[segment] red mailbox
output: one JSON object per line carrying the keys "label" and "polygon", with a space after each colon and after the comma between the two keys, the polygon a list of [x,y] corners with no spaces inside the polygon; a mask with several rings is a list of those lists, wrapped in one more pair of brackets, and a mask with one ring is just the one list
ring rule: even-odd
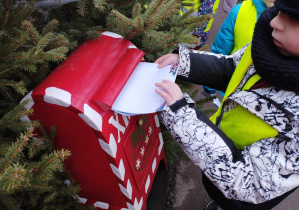
{"label": "red mailbox", "polygon": [[39,119],[48,130],[54,124],[57,128],[57,137],[55,143],[57,149],[65,148],[70,150],[72,154],[70,158],[65,161],[66,166],[71,172],[73,179],[81,185],[80,202],[92,205],[101,209],[136,209],[145,209],[148,195],[160,160],[165,159],[164,147],[157,114],[150,114],[134,116],[128,116],[119,114],[110,110],[111,106],[124,85],[142,58],[144,53],[127,40],[117,34],[109,32],[102,32],[101,38],[96,41],[86,41],[61,64],[52,73],[24,98],[31,100],[27,108],[34,108],[34,114],[30,116],[31,120]]}

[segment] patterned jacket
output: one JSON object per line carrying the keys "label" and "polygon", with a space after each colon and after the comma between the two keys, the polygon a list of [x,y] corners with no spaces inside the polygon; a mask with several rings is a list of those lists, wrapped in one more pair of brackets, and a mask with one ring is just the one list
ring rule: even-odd
{"label": "patterned jacket", "polygon": [[[277,130],[279,134],[273,138],[265,138],[245,147],[243,151],[238,150],[227,136],[203,114],[198,112],[194,108],[194,102],[186,93],[182,98],[161,113],[161,119],[174,138],[190,158],[221,191],[228,198],[258,204],[279,196],[299,186],[299,97],[295,92],[280,90],[274,87],[269,87],[247,91],[241,91],[242,84],[256,73],[252,63],[248,69],[243,79],[236,89],[226,100],[223,109],[223,113],[239,104],[266,122]],[[228,56],[190,50],[183,48],[179,49],[180,61],[178,73],[181,78],[194,83],[206,85],[224,91],[230,79],[247,46],[233,54]],[[214,80],[208,80],[212,75]]]}

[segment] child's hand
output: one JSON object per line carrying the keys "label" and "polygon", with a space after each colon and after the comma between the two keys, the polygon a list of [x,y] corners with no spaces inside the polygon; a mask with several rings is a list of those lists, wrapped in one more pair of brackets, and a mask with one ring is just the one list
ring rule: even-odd
{"label": "child's hand", "polygon": [[167,80],[162,80],[162,82],[160,83],[155,83],[156,86],[161,88],[164,90],[159,89],[155,89],[156,92],[163,97],[167,104],[169,106],[175,102],[183,97],[183,94],[179,86],[175,83],[171,81]]}
{"label": "child's hand", "polygon": [[168,65],[173,64],[179,63],[179,55],[177,54],[167,54],[157,59],[154,63],[160,64],[158,66],[158,68],[162,68]]}

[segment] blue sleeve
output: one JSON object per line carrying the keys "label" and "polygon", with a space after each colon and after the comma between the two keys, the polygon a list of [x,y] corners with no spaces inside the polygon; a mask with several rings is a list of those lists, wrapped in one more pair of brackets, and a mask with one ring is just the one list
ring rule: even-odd
{"label": "blue sleeve", "polygon": [[226,55],[230,55],[234,47],[234,30],[235,24],[239,10],[240,10],[241,4],[239,4],[234,7],[231,10],[222,25],[212,45],[211,52],[213,53]]}

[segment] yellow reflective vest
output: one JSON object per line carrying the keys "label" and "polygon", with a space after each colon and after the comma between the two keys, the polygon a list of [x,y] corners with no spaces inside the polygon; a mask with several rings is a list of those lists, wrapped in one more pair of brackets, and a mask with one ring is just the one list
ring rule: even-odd
{"label": "yellow reflective vest", "polygon": [[257,20],[257,13],[256,8],[253,3],[252,0],[245,0],[247,1],[243,1],[243,2],[238,13],[234,29],[234,46],[233,50],[231,54],[232,54],[243,47],[243,46],[247,44],[252,40],[255,24]]}
{"label": "yellow reflective vest", "polygon": [[[229,83],[224,97],[221,105],[217,111],[210,119],[215,125],[217,119],[221,116],[220,128],[234,143],[238,149],[244,149],[244,147],[264,138],[275,137],[278,133],[278,131],[261,119],[240,105],[237,105],[236,107],[222,115],[222,111],[223,105],[226,100],[233,92],[241,81],[245,74],[248,68],[252,62],[251,53],[251,43],[247,48],[236,69]],[[256,82],[260,80],[260,76],[256,74],[246,82],[242,89],[242,90],[249,90]]]}

